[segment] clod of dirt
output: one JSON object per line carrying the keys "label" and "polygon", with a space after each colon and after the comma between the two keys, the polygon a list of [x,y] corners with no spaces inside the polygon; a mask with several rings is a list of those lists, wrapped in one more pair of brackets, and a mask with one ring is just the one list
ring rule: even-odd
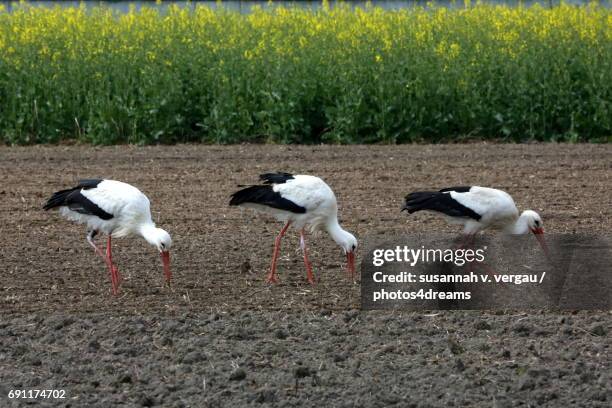
{"label": "clod of dirt", "polygon": [[228,336],[230,339],[237,340],[253,340],[254,338],[252,332],[242,327],[237,327],[233,332],[233,333]]}
{"label": "clod of dirt", "polygon": [[394,345],[385,345],[385,346],[378,350],[375,354],[375,356],[379,357],[385,355],[385,354],[389,354],[395,352],[396,348]]}
{"label": "clod of dirt", "polygon": [[457,359],[455,363],[455,367],[459,372],[463,372],[465,369],[466,368],[464,363],[461,359]]}
{"label": "clod of dirt", "polygon": [[275,332],[275,337],[278,339],[286,339],[289,335],[287,331],[283,329],[277,329]]}
{"label": "clod of dirt", "polygon": [[347,360],[348,356],[348,354],[346,353],[338,353],[333,355],[333,361],[337,363],[340,362]]}
{"label": "clod of dirt", "polygon": [[580,381],[583,383],[589,383],[594,381],[598,378],[597,377],[592,371],[585,371],[587,372],[583,372],[580,376]]}
{"label": "clod of dirt", "polygon": [[483,352],[487,352],[491,349],[491,345],[485,341],[478,346],[478,350],[482,351]]}
{"label": "clod of dirt", "polygon": [[595,323],[589,328],[589,332],[592,334],[596,336],[605,336],[607,333],[606,329],[603,324],[597,323]]}
{"label": "clod of dirt", "polygon": [[449,348],[451,352],[452,353],[456,355],[461,354],[466,350],[454,339],[450,338],[448,341]]}
{"label": "clod of dirt", "polygon": [[310,376],[314,374],[314,371],[312,370],[308,367],[302,366],[298,366],[294,371],[294,377],[297,379],[304,378]]}
{"label": "clod of dirt", "polygon": [[100,344],[96,339],[92,340],[88,343],[88,351],[91,353],[98,351],[100,348]]}
{"label": "clod of dirt", "polygon": [[559,324],[564,324],[569,325],[573,324],[573,322],[571,318],[566,316],[563,316],[559,318]]}
{"label": "clod of dirt", "polygon": [[544,392],[538,392],[535,397],[537,404],[541,405],[547,402],[557,398],[557,394],[554,392],[550,393]]}
{"label": "clod of dirt", "polygon": [[518,323],[513,326],[512,331],[520,336],[527,337],[531,333],[533,329],[530,325],[523,323]]}
{"label": "clod of dirt", "polygon": [[245,379],[246,377],[246,373],[244,369],[239,368],[237,369],[236,369],[230,373],[229,380],[234,381],[240,381]]}
{"label": "clod of dirt", "polygon": [[117,378],[116,383],[119,384],[131,384],[132,382],[132,377],[130,374],[126,373],[122,374],[120,374]]}
{"label": "clod of dirt", "polygon": [[546,329],[545,329],[540,328],[536,329],[534,333],[535,335],[540,337],[544,336],[548,336],[552,334],[552,332]]}
{"label": "clod of dirt", "polygon": [[252,267],[249,261],[247,260],[242,263],[240,269],[241,274],[245,274],[251,271]]}
{"label": "clod of dirt", "polygon": [[269,389],[263,388],[265,389],[258,390],[256,393],[255,402],[260,403],[271,403],[277,401],[277,396],[275,391],[271,389]]}
{"label": "clod of dirt", "polygon": [[535,382],[532,377],[531,377],[527,375],[524,375],[519,378],[518,385],[518,389],[522,391],[527,390],[533,390],[536,386]]}
{"label": "clod of dirt", "polygon": [[491,330],[492,328],[492,326],[486,321],[482,320],[477,322],[476,323],[474,326],[476,330]]}
{"label": "clod of dirt", "polygon": [[148,395],[145,394],[141,396],[139,400],[139,404],[144,407],[151,407],[155,405],[156,405],[155,399],[152,397]]}
{"label": "clod of dirt", "polygon": [[184,364],[191,364],[198,363],[202,361],[206,360],[206,357],[199,352],[197,351],[193,351],[184,355],[181,361]]}
{"label": "clod of dirt", "polygon": [[534,378],[541,377],[548,378],[550,375],[550,370],[544,369],[540,369],[532,368],[527,371],[527,375],[528,375]]}
{"label": "clod of dirt", "polygon": [[349,311],[344,313],[343,320],[346,323],[348,323],[359,316],[359,311]]}
{"label": "clod of dirt", "polygon": [[27,346],[22,344],[18,344],[14,349],[13,351],[13,355],[14,357],[18,357],[23,355],[30,350],[28,350]]}
{"label": "clod of dirt", "polygon": [[54,327],[55,330],[60,330],[64,328],[65,327],[69,326],[74,323],[74,319],[70,317],[66,318],[64,318],[59,321]]}

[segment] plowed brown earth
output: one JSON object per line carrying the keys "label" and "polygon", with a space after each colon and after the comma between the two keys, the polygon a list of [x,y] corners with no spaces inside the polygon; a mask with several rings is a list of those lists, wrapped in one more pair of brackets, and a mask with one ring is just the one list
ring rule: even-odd
{"label": "plowed brown earth", "polygon": [[[275,236],[282,225],[267,217],[227,206],[229,195],[241,184],[255,183],[260,172],[281,171],[319,175],[337,192],[342,226],[355,233],[365,248],[369,239],[414,230],[457,231],[439,218],[424,213],[409,217],[399,211],[404,195],[414,189],[476,184],[509,190],[521,209],[530,208],[541,212],[547,232],[593,231],[606,234],[611,228],[612,145],[472,144],[426,146],[276,146],[52,147],[0,148],[0,234],[2,238],[0,280],[0,406],[24,404],[6,399],[9,389],[66,388],[68,400],[47,400],[48,405],[94,406],[129,405],[198,406],[231,406],[262,403],[277,406],[514,406],[608,406],[612,400],[610,381],[610,316],[609,312],[524,314],[514,313],[497,315],[474,312],[405,313],[359,312],[359,286],[345,279],[341,251],[325,233],[309,238],[311,260],[320,283],[313,287],[306,282],[295,230],[285,237],[279,269],[280,284],[272,287],[264,283]],[[134,184],[150,197],[155,221],[173,235],[172,267],[175,275],[172,288],[163,288],[161,263],[155,250],[140,238],[114,240],[114,258],[124,278],[119,296],[113,298],[105,266],[86,243],[84,229],[40,208],[52,192],[73,185],[78,178],[114,178]]]}

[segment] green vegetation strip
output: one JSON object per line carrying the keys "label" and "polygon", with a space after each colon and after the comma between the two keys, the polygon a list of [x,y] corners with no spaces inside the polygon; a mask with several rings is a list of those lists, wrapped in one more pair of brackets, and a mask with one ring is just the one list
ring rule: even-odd
{"label": "green vegetation strip", "polygon": [[512,140],[608,141],[612,133],[612,11],[601,6],[515,7],[478,5],[457,9],[422,7],[389,11],[374,7],[354,10],[346,6],[313,10],[275,7],[246,14],[198,6],[193,10],[172,6],[165,13],[149,7],[123,14],[104,8],[36,8],[21,4],[9,12],[0,10],[0,138],[6,144],[55,143],[68,140],[99,144],[200,142],[209,143],[265,142],[280,143],[392,143],[490,138]]}

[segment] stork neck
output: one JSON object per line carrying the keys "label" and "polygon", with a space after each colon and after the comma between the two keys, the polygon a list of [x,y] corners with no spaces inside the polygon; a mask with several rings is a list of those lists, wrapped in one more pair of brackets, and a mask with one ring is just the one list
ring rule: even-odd
{"label": "stork neck", "polygon": [[157,233],[157,229],[154,223],[152,222],[148,222],[140,225],[139,230],[139,234],[148,242],[153,245],[157,244],[156,243],[154,239],[156,237]]}
{"label": "stork neck", "polygon": [[332,217],[326,224],[326,228],[328,232],[334,241],[340,245],[344,242],[347,234],[350,234],[340,226],[336,217]]}
{"label": "stork neck", "polygon": [[529,232],[528,220],[526,216],[522,213],[521,215],[512,226],[510,229],[510,233],[514,235],[521,235],[525,234]]}

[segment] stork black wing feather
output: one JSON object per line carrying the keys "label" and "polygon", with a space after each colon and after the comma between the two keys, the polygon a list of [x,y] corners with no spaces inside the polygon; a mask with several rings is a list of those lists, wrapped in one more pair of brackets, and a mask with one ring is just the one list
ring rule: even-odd
{"label": "stork black wing feather", "polygon": [[272,185],[266,184],[268,185],[257,185],[247,187],[232,194],[229,206],[236,206],[249,203],[262,205],[278,209],[300,214],[306,213],[306,209],[287,199],[282,197],[279,193],[275,192]]}
{"label": "stork black wing feather", "polygon": [[54,193],[47,201],[43,208],[47,210],[54,208],[65,206],[72,210],[81,214],[96,216],[104,220],[108,220],[113,218],[113,215],[105,211],[82,194],[80,190],[86,190],[94,188],[101,182],[104,180],[101,179],[89,179],[85,180],[80,180],[77,186],[73,188],[59,191]]}
{"label": "stork black wing feather", "polygon": [[68,207],[72,210],[81,214],[87,215],[91,215],[96,216],[104,220],[108,220],[113,218],[113,215],[106,212],[93,202],[84,196],[81,192],[81,190],[77,190],[70,193],[67,197],[66,202]]}
{"label": "stork black wing feather", "polygon": [[74,188],[88,189],[97,187],[102,181],[105,181],[102,179],[82,179],[78,181],[78,185]]}
{"label": "stork black wing feather", "polygon": [[402,210],[406,210],[411,214],[418,211],[427,210],[442,213],[452,217],[469,218],[477,220],[481,220],[481,215],[469,208],[454,200],[449,192],[439,192],[425,191],[423,192],[415,192],[407,194],[405,204]]}
{"label": "stork black wing feather", "polygon": [[438,191],[441,192],[448,192],[453,191],[461,193],[468,192],[471,190],[472,186],[456,186],[458,187],[453,187],[445,188]]}
{"label": "stork black wing feather", "polygon": [[262,174],[258,177],[266,184],[280,184],[284,183],[289,180],[294,179],[294,177],[292,174],[284,172],[279,172],[275,173],[268,173]]}

